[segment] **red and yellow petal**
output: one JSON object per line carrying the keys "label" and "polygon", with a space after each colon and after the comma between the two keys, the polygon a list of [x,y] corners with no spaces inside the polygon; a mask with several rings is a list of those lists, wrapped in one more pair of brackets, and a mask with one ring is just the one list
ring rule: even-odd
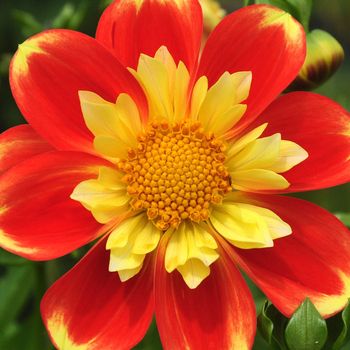
{"label": "red and yellow petal", "polygon": [[109,164],[98,158],[83,153],[73,152],[60,152],[54,151],[35,156],[12,167],[0,176],[0,246],[5,249],[14,253],[33,260],[43,260],[55,258],[66,254],[96,238],[101,234],[103,228],[81,204],[70,199],[70,195],[77,184],[84,180],[97,177],[99,166]]}
{"label": "red and yellow petal", "polygon": [[101,18],[97,29],[96,38],[115,54],[119,61],[128,67],[136,68],[141,53],[148,55],[153,57],[158,49],[162,46],[166,46],[176,63],[183,61],[189,70],[193,71],[197,63],[201,40],[202,30],[202,10],[197,0],[130,0],[126,1],[122,0],[116,0],[106,9]]}
{"label": "red and yellow petal", "polygon": [[15,165],[33,156],[54,150],[51,145],[50,145],[44,140],[27,124],[17,126],[13,127],[0,134],[0,174]]}
{"label": "red and yellow petal", "polygon": [[300,24],[288,14],[277,8],[265,5],[252,5],[239,10],[226,17],[214,30],[209,37],[203,52],[197,76],[207,75],[210,85],[214,84],[225,71],[232,73],[240,71],[252,71],[252,86],[246,103],[248,107],[246,114],[234,128],[237,132],[243,128],[256,117],[285,89],[298,73],[304,61],[306,52],[305,39],[305,34]]}
{"label": "red and yellow petal", "polygon": [[262,249],[241,250],[237,248],[232,248],[233,254],[241,267],[253,280],[280,311],[287,316],[291,315],[306,297],[310,298],[322,315],[327,317],[336,313],[345,306],[350,296],[350,232],[338,219],[323,209],[313,204],[296,198],[266,195],[250,195],[246,197],[246,201],[271,210],[278,215],[292,227],[292,235],[274,241],[274,247]]}
{"label": "red and yellow petal", "polygon": [[106,238],[96,244],[76,266],[57,281],[44,295],[41,305],[42,316],[51,338],[57,349],[72,350],[99,350],[130,349],[142,339],[147,330],[152,319],[154,309],[153,294],[153,283],[152,262],[148,260],[139,274],[127,282],[121,282],[117,273],[108,272],[109,252],[105,250]]}
{"label": "red and yellow petal", "polygon": [[113,103],[121,92],[126,92],[134,99],[140,109],[141,115],[145,116],[147,105],[143,92],[134,78],[116,59],[113,55],[94,39],[81,33],[67,30],[49,30],[33,36],[20,45],[12,61],[10,68],[10,82],[12,91],[18,106],[26,119],[38,133],[58,149],[63,150],[74,150],[92,152],[92,136],[85,124],[81,110],[78,93],[81,90],[94,92]]}
{"label": "red and yellow petal", "polygon": [[284,192],[312,190],[334,186],[350,181],[350,114],[338,104],[327,98],[310,92],[294,92],[280,97],[270,105],[254,123],[253,127],[268,122],[268,126],[264,133],[264,137],[280,132],[283,138],[294,142],[305,149],[308,153],[308,158],[296,167],[283,174],[291,185]]}
{"label": "red and yellow petal", "polygon": [[255,309],[252,297],[246,284],[238,269],[226,254],[224,250],[220,248],[220,257],[218,261],[211,265],[210,275],[195,289],[190,289],[184,282],[181,276],[177,271],[169,274],[164,267],[165,252],[168,238],[164,236],[158,251],[155,280],[155,299],[156,321],[164,349],[232,349],[246,350],[251,349],[255,335],[256,323]]}

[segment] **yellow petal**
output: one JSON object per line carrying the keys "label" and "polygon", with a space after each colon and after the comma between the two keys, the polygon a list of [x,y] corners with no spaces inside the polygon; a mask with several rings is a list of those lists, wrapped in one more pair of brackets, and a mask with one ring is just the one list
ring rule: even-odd
{"label": "yellow petal", "polygon": [[264,220],[268,227],[269,233],[272,239],[276,239],[279,238],[284,237],[291,234],[292,232],[290,225],[285,222],[276,214],[272,211],[268,209],[249,204],[239,203],[240,207],[245,208],[254,212],[260,216]]}
{"label": "yellow petal", "polygon": [[190,76],[188,71],[183,62],[179,62],[176,72],[174,84],[173,88],[174,92],[174,113],[173,122],[177,122],[184,119],[188,104],[188,88],[190,80]]}
{"label": "yellow petal", "polygon": [[238,104],[233,106],[221,116],[218,120],[214,120],[212,119],[208,127],[215,135],[222,135],[229,131],[241,118],[244,114],[247,108],[247,106],[243,104]]}
{"label": "yellow petal", "polygon": [[129,145],[125,143],[121,140],[116,137],[104,136],[96,136],[94,140],[94,147],[96,151],[106,156],[106,157],[119,158],[124,158],[127,156],[127,152],[130,147]]}
{"label": "yellow petal", "polygon": [[137,137],[142,130],[142,125],[141,120],[137,106],[130,96],[122,92],[118,97],[116,101],[115,106],[119,122],[118,125],[119,130],[117,136],[122,140],[129,143],[134,148],[137,144]]}
{"label": "yellow petal", "polygon": [[267,137],[257,139],[251,142],[240,152],[234,156],[229,159],[226,163],[226,165],[229,171],[236,171],[248,169],[270,169],[271,164],[275,163],[277,158],[279,157],[280,152],[281,134],[274,134],[274,135]]}
{"label": "yellow petal", "polygon": [[285,189],[289,187],[289,182],[282,176],[274,172],[269,170],[259,169],[250,169],[244,170],[234,171],[230,173],[232,182],[232,187],[238,190],[244,191],[265,190],[270,190]]}
{"label": "yellow petal", "polygon": [[210,272],[210,268],[204,264],[201,260],[197,259],[190,259],[183,265],[178,267],[178,270],[181,274],[185,282],[190,289],[195,289],[205,278],[209,276]]}
{"label": "yellow petal", "polygon": [[96,208],[100,206],[107,207],[117,207],[123,204],[130,199],[126,195],[125,188],[119,190],[111,189],[107,187],[103,184],[97,180],[87,180],[78,184],[71,195],[72,199],[80,202],[92,208]]}
{"label": "yellow petal", "polygon": [[208,276],[210,271],[209,267],[219,256],[215,249],[217,246],[213,237],[209,238],[210,234],[203,228],[197,224],[192,222],[182,222],[178,228],[171,233],[171,236],[166,249],[165,260],[165,267],[168,272],[172,272],[176,269],[181,273],[185,281],[190,288],[195,288]]}
{"label": "yellow petal", "polygon": [[203,101],[199,110],[198,118],[205,130],[215,132],[214,128],[220,130],[221,132],[225,132],[234,126],[244,113],[246,107],[235,107],[234,111],[232,108],[248,97],[251,81],[251,72],[239,72],[232,74],[225,72],[218,80],[208,91]]}
{"label": "yellow petal", "polygon": [[308,158],[308,153],[300,146],[292,141],[282,140],[281,143],[279,156],[273,164],[269,166],[269,169],[276,172],[281,173],[288,171],[296,165]]}
{"label": "yellow petal", "polygon": [[110,272],[114,272],[118,271],[125,270],[135,269],[141,266],[146,255],[139,255],[131,253],[132,243],[128,243],[126,247],[122,248],[115,248],[111,249],[110,253],[109,270]]}
{"label": "yellow petal", "polygon": [[74,200],[78,201],[86,208],[91,211],[92,214],[99,223],[106,223],[115,218],[127,210],[130,198],[127,194],[125,185],[121,180],[121,175],[116,170],[106,167],[101,167],[99,170],[99,175],[98,179],[93,179],[84,181],[78,184],[73,191],[70,197]]}
{"label": "yellow petal", "polygon": [[199,111],[199,120],[202,124],[205,130],[210,130],[209,126],[212,120],[218,120],[233,104],[234,85],[229,72],[225,72],[218,80],[208,91]]}
{"label": "yellow petal", "polygon": [[268,226],[261,216],[248,208],[243,206],[238,203],[223,203],[219,206],[215,206],[211,214],[210,219],[212,224],[217,231],[230,242],[236,246],[243,249],[270,247],[274,245],[271,237],[269,234]]}
{"label": "yellow petal", "polygon": [[121,282],[124,282],[128,280],[138,274],[142,268],[143,264],[141,264],[141,265],[133,269],[127,269],[118,271],[119,279],[120,277]]}
{"label": "yellow petal", "polygon": [[206,96],[208,88],[208,80],[206,76],[201,76],[197,81],[193,89],[192,94],[191,101],[190,114],[190,118],[197,121],[198,117],[199,111]]}
{"label": "yellow petal", "polygon": [[243,136],[239,138],[236,138],[230,141],[230,144],[226,153],[228,161],[232,157],[246,147],[247,145],[261,136],[265,130],[268,124],[266,123],[254,129],[247,133]]}
{"label": "yellow petal", "polygon": [[103,154],[112,154],[114,147],[118,152],[125,151],[121,154],[125,155],[128,148],[136,147],[137,143],[137,136],[141,131],[141,122],[137,106],[128,94],[120,94],[117,99],[116,103],[111,103],[105,100],[96,94],[88,91],[79,91],[80,102],[85,122],[90,131],[97,137],[106,137],[112,140],[109,147],[105,142],[103,146],[101,140],[95,141],[95,144]]}
{"label": "yellow petal", "polygon": [[141,84],[148,100],[150,111],[150,117],[155,119],[164,118],[171,120],[173,112],[171,100],[170,84],[168,71],[163,63],[152,57],[142,54],[141,54],[138,65],[137,71],[129,69]]}
{"label": "yellow petal", "polygon": [[113,229],[108,238],[106,245],[106,249],[119,248],[125,247],[128,242],[131,233],[136,231],[138,226],[140,225],[141,215],[137,215],[126,219],[120,223],[117,227]]}
{"label": "yellow petal", "polygon": [[252,79],[252,72],[248,71],[243,71],[241,72],[237,72],[232,74],[231,77],[233,81],[233,83],[235,94],[235,103],[240,103],[245,100],[246,100],[249,95]]}
{"label": "yellow petal", "polygon": [[147,216],[143,213],[127,218],[122,222],[113,230],[108,238],[105,249],[110,250],[110,256],[109,271],[113,272],[117,271],[122,281],[124,281],[132,277],[140,271],[146,254],[155,249],[161,236],[162,232],[155,227],[152,222],[148,220]]}

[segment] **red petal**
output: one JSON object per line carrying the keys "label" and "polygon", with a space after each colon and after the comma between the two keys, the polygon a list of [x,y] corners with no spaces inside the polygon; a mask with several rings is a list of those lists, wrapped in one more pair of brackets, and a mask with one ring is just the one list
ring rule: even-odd
{"label": "red petal", "polygon": [[305,298],[309,297],[323,316],[329,316],[335,314],[344,307],[350,296],[350,232],[338,219],[323,209],[313,204],[299,199],[287,197],[263,195],[248,195],[248,201],[273,211],[292,227],[293,232],[290,236],[274,240],[274,247],[270,248],[245,250],[235,249],[236,258],[240,265],[279,310],[286,316],[290,316]]}
{"label": "red petal", "polygon": [[23,124],[24,125],[15,126],[0,134],[0,174],[18,163],[38,154],[45,153],[54,149],[36,133],[29,125]]}
{"label": "red petal", "polygon": [[164,264],[165,247],[167,242],[163,239],[159,248],[157,260],[155,284],[156,321],[164,349],[250,349],[253,343],[256,325],[255,307],[249,290],[238,269],[226,254],[224,250],[220,248],[220,259],[212,265],[210,275],[195,289],[189,289],[177,271],[170,274],[165,271]]}
{"label": "red petal", "polygon": [[43,319],[53,342],[58,349],[130,349],[142,339],[148,328],[152,318],[154,307],[152,290],[153,290],[152,262],[146,260],[144,267],[138,275],[126,282],[121,282],[117,273],[108,272],[109,254],[105,249],[106,238],[93,247],[87,254],[76,266],[57,281],[44,295],[41,305],[41,311]]}
{"label": "red petal", "polygon": [[104,160],[85,154],[73,152],[49,152],[31,158],[11,168],[0,177],[0,246],[16,254],[35,260],[42,260],[51,259],[68,253],[94,239],[98,236],[102,227],[80,203],[70,199],[70,195],[77,184],[84,180],[97,177],[99,166],[107,164]]}
{"label": "red petal", "polygon": [[87,90],[97,93],[105,99],[114,102],[119,93],[125,92],[131,95],[140,106],[142,114],[146,109],[146,102],[143,92],[134,78],[114,57],[94,39],[78,32],[66,30],[49,30],[41,33],[25,41],[19,48],[12,61],[10,69],[10,81],[13,94],[20,109],[26,119],[39,134],[60,150],[75,150],[92,152],[92,136],[85,125],[80,106],[78,95],[78,90]]}
{"label": "red petal", "polygon": [[220,76],[227,70],[231,73],[239,71],[252,71],[252,84],[249,96],[247,100],[248,109],[243,119],[236,128],[240,130],[263,111],[289,84],[295,77],[299,71],[304,61],[306,49],[305,44],[305,34],[300,24],[288,14],[276,8],[265,5],[252,5],[239,10],[226,17],[216,28],[210,36],[203,51],[198,75],[207,75],[211,84],[215,83]]}
{"label": "red petal", "polygon": [[350,181],[350,114],[339,105],[328,98],[313,93],[303,92],[296,92],[283,95],[270,105],[258,119],[254,122],[255,126],[268,122],[268,127],[265,132],[265,136],[280,132],[283,138],[297,143],[309,153],[309,157],[298,166],[283,174],[292,185],[282,192],[301,191],[319,189],[338,185]]}
{"label": "red petal", "polygon": [[126,66],[135,68],[141,53],[153,56],[162,45],[166,46],[177,63],[180,60],[184,62],[191,72],[196,65],[201,41],[202,29],[202,11],[198,1],[191,0],[187,1],[181,0],[132,0],[128,1],[116,0],[106,9],[101,18],[97,29],[96,38],[108,48],[113,51],[117,58]]}

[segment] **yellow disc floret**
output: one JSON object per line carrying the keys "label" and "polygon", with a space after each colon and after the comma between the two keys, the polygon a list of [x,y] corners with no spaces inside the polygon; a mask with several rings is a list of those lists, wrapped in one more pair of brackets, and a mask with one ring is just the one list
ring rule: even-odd
{"label": "yellow disc floret", "polygon": [[224,195],[232,190],[229,175],[224,165],[225,158],[224,151],[226,146],[211,133],[205,133],[198,122],[184,122],[171,125],[167,122],[153,122],[148,130],[138,137],[139,142],[138,147],[129,151],[127,159],[121,160],[118,164],[119,169],[125,173],[124,180],[127,185],[127,192],[132,198],[131,205],[134,210],[146,209],[149,220],[153,221],[158,228],[164,231],[171,227],[178,227],[182,220],[189,219],[196,222],[208,219],[210,205],[220,203]]}

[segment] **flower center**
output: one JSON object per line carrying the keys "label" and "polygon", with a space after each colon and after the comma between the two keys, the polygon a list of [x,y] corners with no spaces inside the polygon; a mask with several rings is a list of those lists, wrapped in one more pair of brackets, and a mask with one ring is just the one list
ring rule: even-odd
{"label": "flower center", "polygon": [[118,168],[125,173],[123,180],[127,185],[127,192],[132,198],[131,205],[134,210],[147,209],[147,217],[160,229],[164,231],[171,227],[177,227],[184,220],[189,219],[196,222],[208,219],[211,202],[216,204],[221,202],[224,195],[232,190],[229,175],[224,165],[225,157],[225,145],[211,133],[205,133],[198,122],[193,123],[185,122],[170,125],[166,122],[154,122],[147,131],[138,137],[138,148],[129,150],[127,159],[121,160],[118,164]]}

